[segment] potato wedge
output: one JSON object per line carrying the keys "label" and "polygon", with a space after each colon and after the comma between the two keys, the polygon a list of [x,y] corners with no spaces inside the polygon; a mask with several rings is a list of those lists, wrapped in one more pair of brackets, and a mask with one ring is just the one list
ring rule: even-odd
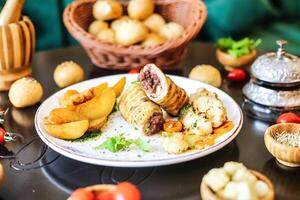
{"label": "potato wedge", "polygon": [[63,139],[76,139],[84,135],[84,134],[87,130],[89,126],[89,121],[87,120],[83,120],[79,121],[61,124],[44,124],[44,126],[47,132],[51,135],[58,138]]}
{"label": "potato wedge", "polygon": [[100,96],[104,89],[106,89],[108,86],[106,82],[104,83],[103,83],[93,88],[92,89],[94,96]]}
{"label": "potato wedge", "polygon": [[108,87],[104,89],[100,96],[96,96],[92,99],[84,103],[80,104],[75,107],[75,111],[85,116],[90,120],[98,119],[99,118],[108,116],[111,112],[116,101],[116,97],[115,93],[113,89]]}
{"label": "potato wedge", "polygon": [[67,107],[69,105],[73,105],[73,103],[72,96],[78,94],[79,94],[79,92],[75,90],[68,90],[68,92],[67,90],[61,98],[59,98],[59,104],[64,107]]}
{"label": "potato wedge", "polygon": [[88,131],[97,131],[101,129],[103,127],[107,120],[107,117],[103,117],[96,119],[92,120],[89,122],[89,126]]}
{"label": "potato wedge", "polygon": [[57,109],[53,109],[48,116],[44,119],[44,123],[47,124],[62,124],[71,122],[84,120],[88,120],[89,119],[85,116],[77,112],[71,110],[67,108],[55,108]]}
{"label": "potato wedge", "polygon": [[123,90],[126,83],[126,77],[122,77],[113,87],[113,89],[115,92],[117,97],[121,94]]}

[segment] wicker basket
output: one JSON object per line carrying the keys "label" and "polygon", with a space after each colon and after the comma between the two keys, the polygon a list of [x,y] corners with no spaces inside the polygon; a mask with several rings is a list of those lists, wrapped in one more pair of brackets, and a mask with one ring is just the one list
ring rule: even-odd
{"label": "wicker basket", "polygon": [[[205,5],[201,0],[154,0],[156,8],[155,12],[159,13],[168,21],[174,21],[182,25],[186,29],[182,36],[176,39],[165,42],[157,46],[149,47],[144,47],[140,45],[134,45],[126,47],[116,44],[111,44],[103,42],[98,39],[93,35],[87,32],[89,24],[94,20],[92,13],[92,7],[96,0],[77,0],[70,4],[65,10],[63,16],[64,23],[68,30],[74,38],[76,38],[85,49],[94,64],[99,67],[109,69],[126,70],[141,67],[148,63],[154,63],[164,69],[168,69],[172,68],[183,59],[187,52],[187,46],[198,33],[206,20],[207,12]],[[123,6],[126,7],[126,2],[122,2]]]}

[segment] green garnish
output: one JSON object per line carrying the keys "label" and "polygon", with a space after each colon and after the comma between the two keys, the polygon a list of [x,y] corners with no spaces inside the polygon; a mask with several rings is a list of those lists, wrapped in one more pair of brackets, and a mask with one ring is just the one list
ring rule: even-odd
{"label": "green garnish", "polygon": [[217,42],[217,47],[221,49],[223,51],[227,53],[236,58],[238,58],[244,55],[250,54],[262,41],[261,39],[254,40],[247,37],[237,41],[232,39],[233,38],[227,37],[229,38],[220,38]]}
{"label": "green garnish", "polygon": [[106,149],[114,153],[119,151],[123,151],[129,148],[130,146],[135,145],[140,149],[143,151],[147,152],[150,150],[149,143],[141,139],[127,139],[125,138],[123,133],[117,135],[116,136],[107,138],[108,139],[101,144],[101,145],[94,147],[95,150]]}
{"label": "green garnish", "polygon": [[133,84],[139,84],[141,83],[137,80],[135,81],[130,82]]}
{"label": "green garnish", "polygon": [[89,140],[95,140],[101,136],[101,132],[89,132],[85,134],[79,138],[74,140],[71,141],[73,142],[85,142]]}
{"label": "green garnish", "polygon": [[179,119],[183,118],[189,111],[193,109],[192,105],[188,104],[184,106],[180,111],[179,115]]}
{"label": "green garnish", "polygon": [[111,113],[110,114],[114,113],[120,110],[119,109],[119,108],[117,103],[115,103]]}

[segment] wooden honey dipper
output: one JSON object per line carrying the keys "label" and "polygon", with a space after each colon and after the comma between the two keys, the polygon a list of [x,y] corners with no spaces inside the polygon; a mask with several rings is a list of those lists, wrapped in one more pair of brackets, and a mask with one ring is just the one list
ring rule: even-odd
{"label": "wooden honey dipper", "polygon": [[19,21],[21,16],[21,13],[25,0],[7,0],[0,14],[0,26],[6,25],[11,23],[15,23]]}

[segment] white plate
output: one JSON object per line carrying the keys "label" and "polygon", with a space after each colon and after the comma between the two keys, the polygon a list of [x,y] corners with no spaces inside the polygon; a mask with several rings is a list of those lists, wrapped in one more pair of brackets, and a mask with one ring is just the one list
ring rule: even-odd
{"label": "white plate", "polygon": [[[215,144],[202,150],[197,150],[177,155],[169,154],[162,148],[162,139],[159,135],[145,136],[135,129],[122,118],[119,111],[112,114],[106,127],[102,131],[102,136],[96,140],[83,142],[83,143],[67,141],[53,137],[47,133],[43,126],[43,118],[48,115],[51,110],[57,107],[59,107],[58,100],[67,90],[74,89],[81,91],[85,90],[97,85],[102,82],[108,82],[109,86],[115,84],[121,77],[126,76],[127,80],[125,88],[138,78],[136,74],[123,74],[103,77],[89,80],[73,85],[54,94],[44,101],[36,112],[35,121],[35,127],[42,141],[55,151],[67,157],[83,162],[99,165],[122,167],[143,167],[167,165],[184,162],[202,157],[218,150],[223,147],[235,138],[241,129],[243,120],[241,110],[237,103],[228,95],[222,91],[209,85],[178,76],[170,76],[174,82],[186,90],[188,94],[195,92],[197,88],[202,87],[217,93],[219,98],[223,101],[228,113],[228,117],[234,124],[234,129],[218,138]],[[143,152],[137,148],[132,148],[128,151],[113,153],[107,150],[95,150],[94,147],[100,144],[108,137],[113,136],[120,133],[124,133],[127,138],[140,138],[149,141],[151,152]]]}

